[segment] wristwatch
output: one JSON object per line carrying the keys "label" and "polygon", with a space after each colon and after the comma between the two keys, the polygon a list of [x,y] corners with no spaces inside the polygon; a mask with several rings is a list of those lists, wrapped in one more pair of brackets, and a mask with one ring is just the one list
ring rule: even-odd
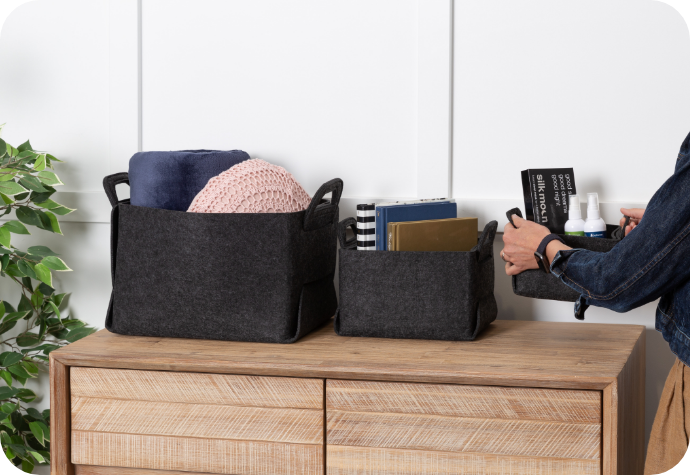
{"label": "wristwatch", "polygon": [[550,273],[550,265],[546,256],[546,249],[548,245],[551,241],[557,240],[564,244],[564,242],[557,234],[553,234],[553,233],[546,236],[541,242],[537,249],[534,253],[535,258],[540,269],[546,273]]}

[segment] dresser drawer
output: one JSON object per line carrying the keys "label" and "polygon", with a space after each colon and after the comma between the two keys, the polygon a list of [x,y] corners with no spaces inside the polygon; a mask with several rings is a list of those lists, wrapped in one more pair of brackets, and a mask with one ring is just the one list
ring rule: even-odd
{"label": "dresser drawer", "polygon": [[323,474],[323,433],[324,427],[323,380],[108,369],[72,367],[70,373],[71,419],[71,459],[80,473],[88,473],[94,469],[79,470],[79,466],[120,467],[221,474],[285,475],[299,473],[312,475]]}
{"label": "dresser drawer", "polygon": [[597,475],[601,473],[601,441],[602,437],[601,392],[561,390],[327,380],[326,384],[327,404],[327,467],[329,475],[443,474],[488,475]]}

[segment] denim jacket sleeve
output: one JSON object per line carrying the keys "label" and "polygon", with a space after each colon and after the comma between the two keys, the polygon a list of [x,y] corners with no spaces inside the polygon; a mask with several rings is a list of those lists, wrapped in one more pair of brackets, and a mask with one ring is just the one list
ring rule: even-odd
{"label": "denim jacket sleeve", "polygon": [[606,308],[619,312],[625,312],[655,300],[690,278],[690,172],[690,154],[684,154],[682,149],[674,173],[653,196],[639,225],[607,254],[577,249],[562,251],[557,254],[550,269],[567,285],[581,293],[587,304]]}

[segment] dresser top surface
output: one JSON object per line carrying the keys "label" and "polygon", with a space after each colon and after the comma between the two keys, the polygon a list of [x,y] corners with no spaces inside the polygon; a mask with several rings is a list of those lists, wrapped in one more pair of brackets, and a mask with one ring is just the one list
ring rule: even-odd
{"label": "dresser top surface", "polygon": [[103,330],[52,353],[51,357],[69,366],[80,366],[175,371],[365,380],[411,381],[416,382],[591,389],[602,389],[618,377],[635,346],[644,345],[645,326],[523,321],[496,321],[473,342],[461,342],[343,337],[334,334],[332,323],[291,345],[127,336],[119,335]]}

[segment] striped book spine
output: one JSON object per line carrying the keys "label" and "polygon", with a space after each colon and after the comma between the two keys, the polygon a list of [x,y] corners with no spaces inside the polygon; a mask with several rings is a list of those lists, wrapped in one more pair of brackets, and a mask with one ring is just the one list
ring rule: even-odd
{"label": "striped book spine", "polygon": [[376,250],[375,208],[375,204],[357,204],[357,250]]}

